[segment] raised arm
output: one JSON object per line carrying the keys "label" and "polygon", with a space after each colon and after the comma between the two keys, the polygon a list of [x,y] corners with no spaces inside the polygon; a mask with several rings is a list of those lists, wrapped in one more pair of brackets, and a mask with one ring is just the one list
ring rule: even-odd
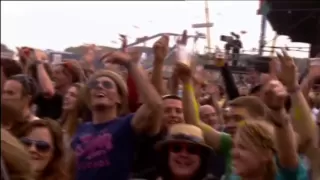
{"label": "raised arm", "polygon": [[288,169],[296,168],[298,164],[297,144],[296,143],[295,133],[291,124],[289,115],[286,113],[285,106],[285,101],[288,94],[284,85],[280,81],[276,80],[272,80],[265,85],[268,90],[268,94],[270,99],[278,99],[277,103],[270,103],[266,102],[267,106],[272,110],[269,115],[271,116],[269,120],[274,123],[275,133],[276,144],[277,150],[277,154],[279,158],[281,166],[285,168],[290,168]]}
{"label": "raised arm", "polygon": [[307,102],[303,95],[303,94],[298,84],[297,68],[293,60],[287,53],[285,50],[282,50],[283,55],[277,53],[281,64],[281,70],[279,74],[279,78],[286,87],[288,92],[289,92],[292,103],[291,113],[292,115],[292,124],[299,136],[299,144],[304,144],[308,146],[304,148],[314,148],[315,143],[316,139],[316,127],[314,122],[312,118],[311,111]]}
{"label": "raised arm", "polygon": [[[228,150],[230,149],[232,144],[231,139],[231,137],[223,133],[221,133],[215,130],[211,127],[201,122],[199,112],[199,105],[197,101],[196,100],[192,83],[192,77],[190,68],[186,65],[179,62],[176,66],[176,71],[183,84],[183,109],[185,120],[187,123],[195,125],[201,128],[203,131],[205,135],[206,141],[209,145],[216,149],[223,150]],[[222,140],[221,136],[225,136],[226,141]],[[222,141],[227,142],[222,145],[221,143]]]}
{"label": "raised arm", "polygon": [[299,134],[299,144],[306,144],[313,145],[309,142],[315,141],[316,137],[316,132],[315,125],[314,121],[312,117],[311,110],[298,84],[297,68],[293,60],[287,53],[284,49],[283,51],[283,55],[278,54],[281,65],[281,73],[279,74],[279,78],[287,88],[288,92],[289,92],[292,104],[291,110],[291,114],[293,118],[292,122],[296,132]]}
{"label": "raised arm", "polygon": [[154,52],[154,57],[155,57],[153,65],[153,70],[151,80],[152,83],[160,95],[164,95],[165,91],[164,85],[162,81],[163,75],[162,71],[165,58],[168,52],[168,46],[169,40],[168,36],[163,36],[154,44],[153,48]]}
{"label": "raised arm", "polygon": [[[162,102],[161,98],[153,86],[148,79],[146,73],[139,64],[138,61],[141,55],[141,53],[135,50],[131,50],[133,51],[127,53],[119,51],[113,53],[108,60],[114,63],[118,63],[124,65],[127,69],[129,74],[132,78],[136,85],[137,90],[139,95],[140,95],[143,102],[143,105],[138,109],[133,118],[132,123],[133,128],[138,132],[145,132],[151,134],[155,134],[159,131],[161,123],[161,115],[163,111],[162,108]],[[150,116],[152,113],[152,117]]]}
{"label": "raised arm", "polygon": [[42,89],[42,92],[49,96],[50,96],[54,95],[55,91],[55,89],[53,83],[50,78],[45,68],[44,61],[44,60],[48,60],[48,58],[46,54],[43,51],[39,50],[35,50],[33,58],[35,58],[34,61],[36,65],[37,76],[38,82]]}
{"label": "raised arm", "polygon": [[141,132],[146,132],[150,134],[157,134],[160,129],[163,109],[162,108],[162,102],[161,98],[147,77],[146,73],[143,70],[138,64],[131,63],[128,68],[129,72],[134,80],[135,81],[138,92],[142,99],[144,104],[138,109],[133,119],[132,124],[136,131]]}

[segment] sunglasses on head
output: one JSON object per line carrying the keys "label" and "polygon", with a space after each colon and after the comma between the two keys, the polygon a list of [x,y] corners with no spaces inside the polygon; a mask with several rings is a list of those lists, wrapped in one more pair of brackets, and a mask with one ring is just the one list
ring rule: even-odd
{"label": "sunglasses on head", "polygon": [[51,148],[50,144],[44,141],[34,140],[32,140],[28,138],[21,138],[20,140],[25,146],[30,147],[33,145],[35,146],[33,147],[35,147],[37,151],[42,152],[48,152]]}
{"label": "sunglasses on head", "polygon": [[90,81],[88,84],[88,87],[91,89],[95,89],[99,87],[100,84],[103,88],[107,89],[110,89],[114,87],[113,83],[112,83],[109,81],[104,81],[92,80],[94,81]]}
{"label": "sunglasses on head", "polygon": [[171,143],[173,144],[169,144],[169,151],[175,153],[179,153],[183,151],[188,153],[191,154],[196,155],[194,154],[199,154],[201,150],[200,147],[192,144],[184,143]]}

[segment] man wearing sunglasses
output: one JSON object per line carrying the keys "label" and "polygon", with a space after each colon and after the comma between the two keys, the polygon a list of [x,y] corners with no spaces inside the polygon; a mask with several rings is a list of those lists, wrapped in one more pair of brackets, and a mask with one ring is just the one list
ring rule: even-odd
{"label": "man wearing sunglasses", "polygon": [[97,71],[90,77],[84,91],[84,96],[88,106],[92,112],[91,121],[80,125],[72,141],[72,148],[76,151],[77,167],[76,180],[83,180],[91,179],[100,180],[108,179],[127,180],[130,176],[131,166],[134,156],[134,147],[137,135],[154,135],[159,132],[162,114],[162,103],[161,98],[140,68],[137,62],[137,57],[135,53],[127,53],[118,51],[113,53],[108,59],[111,63],[115,63],[125,66],[132,77],[135,83],[139,94],[143,100],[144,104],[133,114],[128,113],[128,93],[127,86],[120,75],[114,72],[106,70]]}

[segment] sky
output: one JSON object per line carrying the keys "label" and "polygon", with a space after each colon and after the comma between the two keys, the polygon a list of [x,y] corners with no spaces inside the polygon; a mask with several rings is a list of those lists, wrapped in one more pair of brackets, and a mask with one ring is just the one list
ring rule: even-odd
{"label": "sky", "polygon": [[[189,34],[194,34],[196,30],[205,34],[207,29],[192,29],[192,24],[199,23],[205,23],[204,1],[194,0],[192,1],[109,1],[18,1],[1,1],[1,43],[6,44],[9,48],[14,49],[19,46],[28,46],[41,49],[49,49],[62,51],[64,49],[71,46],[77,46],[85,43],[120,47],[118,36],[119,32],[128,35],[129,39],[129,43],[134,41],[138,37],[147,36],[151,36],[155,34],[168,32],[175,33],[180,33],[186,28]],[[258,47],[260,32],[261,17],[256,14],[259,5],[258,1],[217,1],[209,1],[209,20],[215,24],[210,30],[210,36],[212,47],[217,47],[223,48],[224,42],[219,41],[220,35],[229,35],[231,31],[238,33],[242,31],[248,32],[242,36],[243,45],[245,50],[250,50]],[[287,36],[281,36],[276,40],[277,46],[302,47],[308,47],[308,44],[302,43],[292,43]],[[269,23],[267,24],[266,39],[270,47],[275,34]],[[201,52],[206,44],[207,40],[199,40],[197,44],[197,48]],[[309,53],[295,52],[291,51],[290,54],[296,57],[307,57]],[[151,46],[155,41],[149,41],[146,45]],[[171,38],[170,44],[174,44],[174,39]]]}

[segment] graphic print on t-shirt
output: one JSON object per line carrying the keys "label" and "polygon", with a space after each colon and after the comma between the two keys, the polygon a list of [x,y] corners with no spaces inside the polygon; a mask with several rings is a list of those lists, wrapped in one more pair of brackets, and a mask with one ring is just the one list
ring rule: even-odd
{"label": "graphic print on t-shirt", "polygon": [[112,149],[113,148],[112,139],[112,134],[111,134],[105,129],[101,131],[96,135],[89,134],[85,134],[80,137],[79,138],[80,143],[76,145],[75,149],[77,158],[82,160],[80,161],[82,162],[78,162],[78,169],[85,170],[90,169],[94,169],[103,167],[111,165],[110,164],[109,153]]}
{"label": "graphic print on t-shirt", "polygon": [[84,123],[79,126],[77,132],[73,138],[71,144],[76,153],[77,167],[76,180],[90,180],[88,179],[101,180],[112,179],[119,180],[129,180],[134,155],[135,133],[131,121],[134,114],[130,114],[99,124],[94,124],[91,122]]}

